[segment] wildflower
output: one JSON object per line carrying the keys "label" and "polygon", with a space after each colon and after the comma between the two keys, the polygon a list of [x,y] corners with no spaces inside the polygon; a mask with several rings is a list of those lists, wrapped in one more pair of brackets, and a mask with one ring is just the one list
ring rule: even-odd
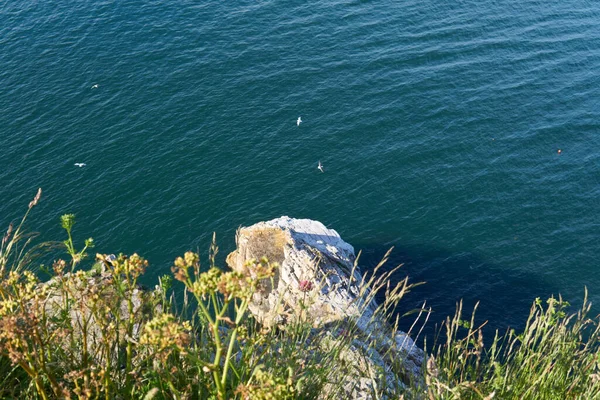
{"label": "wildflower", "polygon": [[7,287],[16,285],[20,280],[21,276],[17,271],[11,270],[8,274],[8,278],[5,279],[2,283]]}
{"label": "wildflower", "polygon": [[264,279],[273,277],[278,266],[278,264],[276,263],[271,264],[265,256],[259,262],[252,260],[247,261],[246,266],[251,273],[251,275],[257,279]]}
{"label": "wildflower", "polygon": [[148,265],[148,261],[141,257],[136,253],[135,253],[125,261],[127,265],[129,274],[130,274],[136,277],[142,275],[145,271],[145,270]]}
{"label": "wildflower", "polygon": [[246,280],[244,276],[237,272],[228,272],[221,275],[220,279],[217,285],[218,291],[228,300],[229,300],[235,297],[244,299],[248,299],[252,295],[254,287],[252,279]]}
{"label": "wildflower", "polygon": [[64,260],[60,259],[59,260],[54,262],[52,267],[56,275],[61,276],[66,266],[66,262]]}
{"label": "wildflower", "polygon": [[0,317],[8,315],[15,312],[19,304],[14,300],[12,298],[8,298],[5,300],[0,301]]}
{"label": "wildflower", "polygon": [[198,297],[205,298],[206,295],[210,295],[216,291],[220,281],[221,275],[221,271],[217,268],[213,267],[208,271],[201,274],[198,278],[198,280],[194,282],[191,288],[187,289],[191,291]]}
{"label": "wildflower", "polygon": [[299,283],[299,290],[302,292],[306,293],[312,290],[313,288],[313,284],[311,281],[305,280],[301,280]]}
{"label": "wildflower", "polygon": [[27,283],[31,283],[36,284],[38,280],[37,279],[37,278],[34,273],[28,270],[25,270],[23,273],[24,277],[25,276]]}
{"label": "wildflower", "polygon": [[237,327],[238,331],[237,330],[237,335],[240,341],[241,340],[245,340],[249,338],[249,334],[247,326],[241,325]]}
{"label": "wildflower", "polygon": [[149,321],[145,326],[139,342],[142,345],[152,347],[160,353],[160,357],[165,359],[173,350],[177,350],[182,353],[185,353],[186,349],[190,342],[190,337],[189,333],[191,329],[189,322],[186,321],[181,324],[177,322],[175,317],[171,314],[162,314]]}
{"label": "wildflower", "polygon": [[183,258],[178,256],[174,262],[174,266],[171,267],[171,270],[174,275],[175,279],[182,282],[186,282],[187,281],[189,277],[188,268]]}
{"label": "wildflower", "polygon": [[97,258],[101,261],[110,261],[110,265],[108,262],[105,262],[105,266],[113,266],[115,274],[123,274],[133,276],[131,277],[136,278],[144,273],[146,268],[148,265],[148,261],[143,258],[136,253],[129,257],[125,255],[120,255],[114,260],[110,255],[108,256],[97,255]]}
{"label": "wildflower", "polygon": [[257,383],[253,384],[240,384],[236,389],[234,393],[239,395],[243,400],[272,400],[290,398],[296,393],[289,379],[287,382],[283,379],[263,370],[262,366],[258,366],[253,375],[253,380]]}
{"label": "wildflower", "polygon": [[184,255],[184,261],[185,259],[186,266],[190,267],[193,266],[199,262],[199,258],[198,254],[191,252],[186,252]]}

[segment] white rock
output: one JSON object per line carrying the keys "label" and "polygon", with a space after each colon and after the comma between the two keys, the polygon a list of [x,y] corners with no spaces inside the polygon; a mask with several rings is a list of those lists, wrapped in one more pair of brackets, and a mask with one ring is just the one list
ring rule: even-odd
{"label": "white rock", "polygon": [[[402,332],[394,333],[387,322],[375,315],[377,305],[373,299],[367,303],[365,299],[369,292],[360,293],[360,285],[363,278],[359,268],[355,266],[356,259],[353,247],[344,241],[335,230],[326,228],[321,222],[307,219],[295,219],[284,216],[279,218],[239,229],[236,237],[237,249],[227,257],[227,262],[232,269],[242,272],[248,272],[245,266],[246,261],[266,256],[270,262],[278,262],[280,266],[272,284],[268,284],[255,294],[249,307],[255,318],[264,325],[284,324],[297,316],[309,315],[315,327],[332,326],[331,323],[344,321],[356,324],[366,343],[372,343],[372,349],[378,353],[370,358],[377,365],[384,359],[387,366],[383,369],[388,370],[391,364],[401,359],[405,381],[420,379],[420,371],[424,356],[423,351],[417,347],[409,336]],[[300,290],[300,281],[310,281],[315,287],[308,293]]]}

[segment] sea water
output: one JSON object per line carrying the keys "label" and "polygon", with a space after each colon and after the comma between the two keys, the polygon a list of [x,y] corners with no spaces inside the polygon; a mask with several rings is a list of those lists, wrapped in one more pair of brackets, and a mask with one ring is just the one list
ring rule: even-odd
{"label": "sea water", "polygon": [[168,272],[173,259],[190,248],[205,253],[214,231],[221,249],[220,260],[233,249],[236,227],[285,215],[320,220],[362,252],[361,263],[368,270],[394,245],[389,267],[404,263],[395,280],[409,276],[413,282],[427,282],[405,298],[403,312],[426,301],[433,309],[432,324],[453,313],[456,301],[464,298],[466,310],[480,300],[480,316],[495,327],[522,326],[532,300],[560,294],[577,304],[587,285],[592,301],[600,301],[600,152],[600,3],[589,1],[391,1],[91,1],[57,2],[13,0],[0,3],[0,224],[4,226],[20,217],[39,186],[44,189],[42,201],[31,215],[26,229],[40,233],[39,240],[63,240],[58,217],[64,213],[76,213],[76,244],[91,236],[97,241],[93,252],[141,254],[150,260],[147,283]]}

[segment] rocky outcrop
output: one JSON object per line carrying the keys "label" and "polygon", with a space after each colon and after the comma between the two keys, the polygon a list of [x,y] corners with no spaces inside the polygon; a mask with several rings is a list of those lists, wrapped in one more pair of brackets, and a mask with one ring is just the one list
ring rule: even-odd
{"label": "rocky outcrop", "polygon": [[[47,294],[43,303],[44,313],[52,323],[57,323],[50,329],[58,329],[62,326],[68,326],[73,335],[66,335],[60,345],[67,352],[75,351],[74,357],[78,357],[82,350],[78,347],[71,349],[72,344],[82,342],[82,336],[85,331],[87,351],[90,355],[104,354],[100,348],[107,342],[111,343],[112,351],[112,357],[116,359],[119,348],[127,340],[138,340],[142,324],[149,319],[155,310],[151,309],[153,292],[147,291],[138,286],[129,291],[124,284],[120,284],[122,293],[116,293],[115,275],[99,268],[86,272],[82,271],[56,276],[48,281],[38,285],[38,290]],[[126,299],[130,299],[133,313],[133,329],[129,338],[125,326],[130,316],[129,305]]]}
{"label": "rocky outcrop", "polygon": [[265,284],[254,296],[249,309],[257,320],[267,326],[288,324],[295,318],[309,317],[315,328],[330,344],[341,339],[339,335],[344,331],[344,326],[356,327],[358,334],[352,344],[341,356],[342,361],[351,364],[355,375],[345,373],[341,377],[347,389],[343,395],[347,398],[372,398],[371,393],[380,389],[374,388],[377,383],[386,386],[419,381],[424,354],[405,333],[395,331],[377,312],[377,305],[364,281],[361,271],[355,264],[356,258],[353,247],[344,241],[335,230],[329,229],[318,221],[283,217],[239,229],[236,239],[237,249],[226,258],[230,268],[246,274],[246,260],[267,257],[270,262],[277,262],[280,266],[272,283]]}

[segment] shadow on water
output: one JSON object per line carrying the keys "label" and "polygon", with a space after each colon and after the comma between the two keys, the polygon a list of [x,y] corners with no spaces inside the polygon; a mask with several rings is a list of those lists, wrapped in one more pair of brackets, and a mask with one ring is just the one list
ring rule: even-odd
{"label": "shadow on water", "polygon": [[[508,327],[520,331],[524,327],[533,301],[538,297],[545,299],[559,293],[558,288],[550,285],[537,275],[511,270],[482,260],[471,254],[453,254],[441,248],[403,248],[395,247],[387,263],[383,268],[390,269],[402,264],[393,279],[392,285],[408,276],[411,283],[426,282],[413,289],[401,302],[397,311],[401,315],[413,309],[420,307],[425,300],[432,309],[432,313],[419,341],[420,345],[426,336],[428,343],[432,343],[433,336],[447,316],[454,315],[457,302],[463,299],[463,319],[469,319],[475,303],[480,302],[476,315],[476,323],[480,324],[488,320],[484,334],[490,341],[496,328],[503,334]],[[363,271],[371,271],[384,256],[389,247],[356,244],[355,251],[362,250],[359,263]],[[400,319],[400,330],[408,331],[416,315],[411,315]],[[376,300],[381,303],[383,295],[381,292]]]}

